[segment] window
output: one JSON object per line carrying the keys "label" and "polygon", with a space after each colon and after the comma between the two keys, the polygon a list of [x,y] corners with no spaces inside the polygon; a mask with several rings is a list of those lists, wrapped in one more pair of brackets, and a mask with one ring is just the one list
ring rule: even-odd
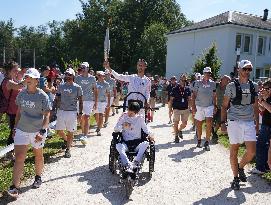
{"label": "window", "polygon": [[270,74],[270,70],[269,69],[265,69],[264,73],[264,77],[270,77],[269,74]]}
{"label": "window", "polygon": [[242,34],[236,34],[236,44],[235,49],[237,52],[237,48],[241,48],[242,44]]}
{"label": "window", "polygon": [[256,74],[255,78],[256,76],[256,80],[257,78],[258,80],[261,75],[261,69],[260,68],[256,68],[255,76]]}
{"label": "window", "polygon": [[252,36],[250,35],[244,35],[244,43],[243,52],[247,53],[251,53]]}
{"label": "window", "polygon": [[261,36],[259,36],[258,41],[258,52],[257,50],[258,54],[259,55],[264,55],[265,54],[265,50],[266,38]]}

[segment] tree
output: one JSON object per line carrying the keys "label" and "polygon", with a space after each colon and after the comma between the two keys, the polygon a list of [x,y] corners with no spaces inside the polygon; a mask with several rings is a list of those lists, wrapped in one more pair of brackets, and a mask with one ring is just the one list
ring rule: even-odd
{"label": "tree", "polygon": [[217,48],[215,43],[213,43],[207,51],[206,51],[197,59],[193,68],[194,72],[200,73],[203,74],[203,69],[206,67],[211,67],[212,71],[213,78],[216,79],[219,77],[219,73],[222,63],[220,59],[217,55]]}

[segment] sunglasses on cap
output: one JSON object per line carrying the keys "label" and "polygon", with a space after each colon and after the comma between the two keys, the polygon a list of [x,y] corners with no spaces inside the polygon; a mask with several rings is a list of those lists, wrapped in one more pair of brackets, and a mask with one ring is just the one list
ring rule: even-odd
{"label": "sunglasses on cap", "polygon": [[243,68],[242,69],[242,70],[251,72],[252,70],[252,68],[250,67],[245,67]]}

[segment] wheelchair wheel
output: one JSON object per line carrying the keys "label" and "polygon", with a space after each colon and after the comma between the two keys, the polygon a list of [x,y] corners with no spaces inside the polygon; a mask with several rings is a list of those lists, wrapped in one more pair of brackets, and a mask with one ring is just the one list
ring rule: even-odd
{"label": "wheelchair wheel", "polygon": [[109,162],[109,170],[113,173],[111,174],[115,174],[116,173],[117,161],[117,154],[115,146],[115,141],[113,140],[112,139],[110,147]]}
{"label": "wheelchair wheel", "polygon": [[152,177],[152,172],[154,172],[155,155],[155,145],[153,144],[150,145],[149,161],[149,176]]}

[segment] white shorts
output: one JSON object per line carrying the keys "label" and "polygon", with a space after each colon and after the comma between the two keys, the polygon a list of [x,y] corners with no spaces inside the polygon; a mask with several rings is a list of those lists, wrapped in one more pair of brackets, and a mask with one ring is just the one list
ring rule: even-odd
{"label": "white shorts", "polygon": [[75,132],[77,129],[77,112],[75,111],[68,111],[58,110],[57,113],[57,119],[56,126],[56,130],[66,130],[70,132]]}
{"label": "white shorts", "polygon": [[205,120],[205,118],[213,118],[213,116],[214,106],[203,107],[197,106],[196,105],[197,112],[196,110],[195,119],[201,121]]}
{"label": "white shorts", "polygon": [[107,105],[107,102],[98,102],[97,105],[97,107],[95,111],[93,112],[98,113],[104,113]]}
{"label": "white shorts", "polygon": [[230,121],[229,119],[228,124],[227,131],[228,133],[230,144],[242,144],[243,142],[250,141],[256,141],[256,131],[254,121]]}
{"label": "white shorts", "polygon": [[16,130],[14,138],[14,145],[27,145],[31,144],[33,148],[37,149],[45,147],[44,146],[45,142],[47,134],[46,132],[43,136],[43,139],[41,141],[35,142],[35,139],[36,135],[40,132],[30,133],[21,131],[23,130],[17,129]]}
{"label": "white shorts", "polygon": [[83,110],[82,111],[83,115],[91,115],[91,114],[93,111],[94,101],[83,101]]}
{"label": "white shorts", "polygon": [[[110,97],[110,105],[109,103],[110,107],[112,105],[114,101],[114,97]],[[108,99],[107,97],[107,101],[108,103]]]}

